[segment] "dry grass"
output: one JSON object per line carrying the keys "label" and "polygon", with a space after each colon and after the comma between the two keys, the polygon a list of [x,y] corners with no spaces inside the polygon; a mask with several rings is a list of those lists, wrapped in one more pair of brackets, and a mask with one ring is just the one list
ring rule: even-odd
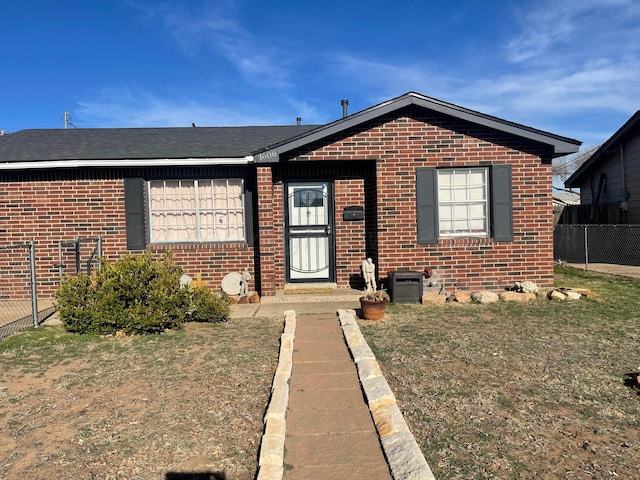
{"label": "dry grass", "polygon": [[483,306],[454,304],[426,307],[402,305],[391,306],[386,321],[360,323],[363,333],[377,356],[407,420],[437,478],[458,479],[512,478],[573,479],[640,478],[640,395],[627,374],[638,370],[640,363],[640,281],[588,274],[570,269],[556,271],[556,285],[590,288],[600,293],[602,297],[571,302],[535,301],[527,304],[503,303]]}
{"label": "dry grass", "polygon": [[264,409],[268,400],[273,370],[276,363],[281,322],[263,319],[248,319],[224,324],[187,324],[185,330],[156,336],[114,338],[84,337],[65,333],[61,327],[42,327],[0,341],[0,445],[0,479],[187,479],[190,472],[204,473],[199,478],[249,479],[254,477]]}

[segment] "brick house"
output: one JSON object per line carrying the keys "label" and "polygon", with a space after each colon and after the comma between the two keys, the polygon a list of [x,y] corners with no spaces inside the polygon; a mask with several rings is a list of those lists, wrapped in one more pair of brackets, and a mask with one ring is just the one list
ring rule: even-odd
{"label": "brick house", "polygon": [[408,93],[325,125],[299,125],[272,127],[227,127],[49,130],[25,130],[0,137],[0,245],[34,239],[37,243],[39,285],[51,294],[57,286],[56,251],[58,239],[94,235],[103,237],[103,256],[113,260],[128,252],[149,249],[156,252],[171,250],[175,259],[192,278],[199,274],[216,290],[227,273],[250,268],[256,289],[264,296],[274,295],[291,283],[319,282],[345,287],[355,282],[363,258],[373,257],[381,279],[394,270],[433,268],[448,285],[463,289],[497,289],[525,279],[549,287],[553,280],[551,159],[577,151],[581,142],[514,123],[414,93]]}

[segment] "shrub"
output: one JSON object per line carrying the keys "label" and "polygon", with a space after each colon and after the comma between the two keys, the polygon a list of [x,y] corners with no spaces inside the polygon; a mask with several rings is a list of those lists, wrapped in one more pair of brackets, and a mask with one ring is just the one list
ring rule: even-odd
{"label": "shrub", "polygon": [[66,329],[71,332],[86,333],[96,333],[96,326],[94,325],[96,296],[95,292],[94,277],[81,273],[76,276],[67,277],[62,281],[59,289],[55,294],[57,302],[56,309],[61,320]]}
{"label": "shrub", "polygon": [[228,320],[230,313],[230,308],[231,300],[225,293],[218,295],[213,293],[205,287],[195,287],[190,289],[190,308],[189,313],[186,318],[186,321],[205,322],[224,322]]}
{"label": "shrub", "polygon": [[113,264],[103,261],[100,270],[91,274],[65,278],[56,294],[57,308],[61,320],[66,329],[72,332],[94,334],[109,334],[121,331],[130,334],[160,333],[167,329],[180,329],[190,307],[190,290],[180,286],[181,268],[172,261],[170,253],[155,260],[150,251],[140,255],[128,255]]}

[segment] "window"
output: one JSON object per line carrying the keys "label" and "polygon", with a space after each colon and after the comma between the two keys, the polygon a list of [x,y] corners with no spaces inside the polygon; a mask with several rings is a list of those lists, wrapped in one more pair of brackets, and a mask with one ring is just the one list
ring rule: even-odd
{"label": "window", "polygon": [[492,236],[494,242],[513,242],[512,179],[512,169],[510,165],[493,165],[489,167],[442,169],[422,167],[416,169],[417,244],[436,244],[441,237],[453,237]]}
{"label": "window", "polygon": [[150,239],[152,243],[209,242],[241,241],[245,239],[244,218],[244,187],[242,179],[213,179],[211,180],[164,180],[148,182],[148,193],[150,229]]}
{"label": "window", "polygon": [[438,186],[438,202],[439,236],[486,236],[488,232],[488,197],[487,186],[488,168],[465,168],[463,169],[446,169],[438,170],[437,182]]}

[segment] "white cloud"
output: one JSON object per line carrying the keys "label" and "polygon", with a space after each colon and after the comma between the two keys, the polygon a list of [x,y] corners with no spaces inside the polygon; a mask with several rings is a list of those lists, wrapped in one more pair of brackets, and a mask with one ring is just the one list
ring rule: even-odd
{"label": "white cloud", "polygon": [[512,13],[520,19],[521,26],[506,44],[505,57],[499,51],[484,51],[483,62],[474,62],[471,68],[462,57],[453,62],[438,63],[419,61],[411,63],[390,62],[342,53],[336,56],[335,69],[344,78],[378,94],[376,101],[411,90],[417,90],[430,96],[516,121],[533,121],[533,125],[540,124],[536,119],[554,117],[563,118],[595,111],[605,111],[628,115],[639,108],[640,88],[640,3],[635,0],[554,0],[518,4],[518,8],[529,9]]}
{"label": "white cloud", "polygon": [[506,45],[507,60],[514,63],[535,62],[549,63],[562,62],[571,62],[578,58],[582,59],[615,56],[638,49],[639,31],[637,27],[640,16],[640,4],[635,0],[546,0],[522,3],[514,13],[516,20],[520,26],[520,30]]}
{"label": "white cloud", "polygon": [[[80,127],[117,128],[190,126],[194,123],[199,126],[231,126],[256,125],[293,124],[295,119],[288,118],[289,114],[271,109],[265,109],[256,104],[229,104],[216,99],[174,98],[161,98],[154,94],[140,89],[136,90],[129,88],[112,88],[100,91],[89,100],[77,101],[78,107],[73,113],[75,123]],[[267,111],[267,114],[259,115],[259,111]]]}
{"label": "white cloud", "polygon": [[194,53],[204,49],[227,60],[247,82],[255,86],[268,87],[283,89],[291,85],[290,74],[288,68],[293,54],[289,51],[284,51],[268,39],[257,36],[241,25],[235,18],[235,8],[232,2],[209,2],[202,5],[189,4],[189,11],[181,4],[165,3],[159,11],[172,35],[185,51]]}

